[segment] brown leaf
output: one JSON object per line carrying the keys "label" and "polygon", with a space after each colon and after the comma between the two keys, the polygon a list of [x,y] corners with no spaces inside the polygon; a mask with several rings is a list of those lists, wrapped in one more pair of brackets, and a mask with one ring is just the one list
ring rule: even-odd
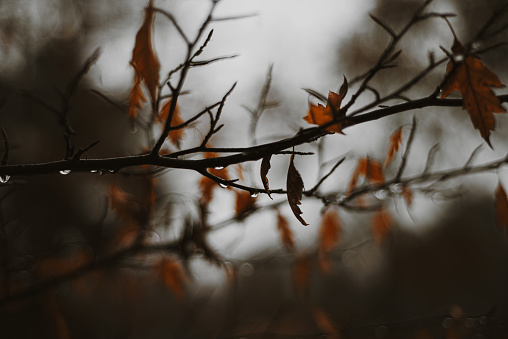
{"label": "brown leaf", "polygon": [[334,339],[338,339],[340,337],[337,327],[328,315],[324,310],[318,307],[313,307],[312,312],[315,321],[320,330],[327,334],[330,338]]}
{"label": "brown leaf", "polygon": [[287,177],[287,196],[289,204],[293,212],[296,217],[304,226],[308,225],[303,219],[300,215],[303,213],[300,209],[298,205],[302,204],[301,203],[302,194],[304,186],[302,178],[297,170],[294,165],[294,154],[292,154],[290,160]]}
{"label": "brown leaf", "polygon": [[143,81],[151,97],[152,103],[156,101],[157,90],[158,86],[160,65],[156,54],[153,48],[152,39],[152,30],[154,18],[154,13],[153,0],[150,0],[148,6],[145,10],[145,17],[142,25],[136,35],[135,44],[132,55],[131,65],[133,66],[137,76],[142,81]]}
{"label": "brown leaf", "polygon": [[286,218],[281,214],[279,210],[277,210],[277,228],[280,232],[281,242],[289,251],[293,251],[294,249],[294,236],[289,224]]}
{"label": "brown leaf", "polygon": [[269,197],[272,198],[270,194],[269,187],[269,182],[267,176],[268,171],[271,167],[270,161],[271,157],[271,153],[270,155],[263,157],[260,170],[260,174],[263,185]]}
{"label": "brown leaf", "polygon": [[387,155],[384,162],[383,167],[386,167],[393,159],[395,155],[398,151],[400,147],[402,140],[402,127],[401,127],[391,134]]}
{"label": "brown leaf", "polygon": [[340,239],[342,229],[340,220],[336,209],[332,208],[328,208],[325,212],[322,218],[318,238],[318,263],[321,271],[327,273],[331,272],[332,264],[330,258],[329,252],[333,249]]}
{"label": "brown leaf", "polygon": [[495,204],[497,215],[497,219],[498,227],[503,228],[508,228],[508,198],[505,190],[501,184],[499,183],[496,190],[495,195]]}
{"label": "brown leaf", "polygon": [[[203,176],[200,181],[199,185],[201,190],[201,200],[204,205],[208,205],[213,198],[213,190],[219,185],[215,181],[207,177]],[[221,178],[225,180],[230,180],[229,175],[227,169],[221,169],[211,168],[207,171],[213,175]],[[213,152],[209,152],[205,154],[205,158],[213,158],[219,156]]]}
{"label": "brown leaf", "polygon": [[[338,94],[331,91],[329,93],[326,107],[320,104],[316,105],[312,104],[309,105],[309,109],[306,116],[303,119],[310,124],[323,125],[332,121],[337,118],[344,117],[344,113],[340,111],[340,108],[342,101],[347,93],[348,87],[347,79],[344,76],[344,81],[340,89]],[[342,129],[345,125],[342,123],[338,123],[330,126],[326,128],[326,131],[333,133],[338,133],[343,134]]]}
{"label": "brown leaf", "polygon": [[135,80],[130,94],[129,101],[129,109],[128,116],[133,124],[134,119],[138,116],[138,110],[142,108],[143,102],[146,102],[146,98],[143,93],[141,86],[141,78],[137,75],[135,75]]}
{"label": "brown leaf", "polygon": [[411,189],[406,185],[405,185],[403,186],[402,187],[402,196],[404,199],[408,207],[412,206],[413,200],[413,193]]}
{"label": "brown leaf", "polygon": [[447,66],[447,71],[450,75],[442,88],[441,98],[444,98],[456,90],[459,90],[463,99],[463,107],[468,113],[474,127],[479,130],[481,135],[492,149],[489,138],[490,134],[490,130],[495,130],[495,120],[492,113],[506,113],[499,100],[490,88],[504,86],[495,74],[482,63],[478,57],[467,53],[467,51],[458,40],[454,40],[452,50],[456,59],[463,58],[461,61],[450,60]]}
{"label": "brown leaf", "polygon": [[379,162],[366,157],[358,160],[357,166],[348,186],[347,194],[349,194],[356,188],[358,181],[359,177],[362,176],[368,181],[375,184],[380,184],[384,182],[383,168]]}
{"label": "brown leaf", "polygon": [[179,262],[171,258],[165,257],[158,261],[155,267],[158,279],[166,286],[170,288],[175,296],[181,300],[184,296],[184,288],[186,283],[188,279],[186,274],[183,268]]}
{"label": "brown leaf", "polygon": [[393,223],[390,214],[381,207],[374,215],[372,219],[372,228],[374,239],[377,244],[381,244],[385,239],[388,234]]}
{"label": "brown leaf", "polygon": [[293,269],[295,289],[299,295],[305,295],[309,291],[312,272],[312,259],[308,256],[301,256],[296,258],[294,264],[294,271]]}
{"label": "brown leaf", "polygon": [[256,199],[257,201],[256,197],[252,197],[250,193],[247,191],[235,191],[236,193],[235,214],[235,218],[241,219],[245,214],[253,209],[255,205]]}
{"label": "brown leaf", "polygon": [[[179,148],[180,146],[180,142],[184,135],[184,128],[169,131],[168,136],[171,142]],[[172,100],[170,98],[163,106],[156,120],[157,123],[165,123],[166,119],[168,119],[170,109]],[[178,105],[176,105],[171,122],[171,127],[180,125],[184,123],[184,121],[181,116],[180,110]]]}

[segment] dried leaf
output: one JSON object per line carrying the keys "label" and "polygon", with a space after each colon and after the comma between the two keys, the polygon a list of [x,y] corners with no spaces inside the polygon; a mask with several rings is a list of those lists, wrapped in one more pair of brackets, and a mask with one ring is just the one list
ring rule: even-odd
{"label": "dried leaf", "polygon": [[289,204],[293,212],[296,217],[304,226],[308,225],[303,219],[300,215],[303,213],[298,206],[301,204],[302,193],[304,187],[302,178],[297,170],[294,165],[294,154],[292,154],[290,160],[287,177],[287,196]]}
{"label": "dried leaf", "polygon": [[386,158],[384,162],[383,167],[386,167],[393,159],[395,155],[398,151],[400,147],[402,140],[402,127],[400,127],[394,132],[391,135],[388,149]]}
{"label": "dried leaf", "polygon": [[131,64],[134,68],[137,75],[141,81],[143,81],[151,97],[153,104],[156,100],[157,90],[158,86],[160,65],[152,43],[152,30],[154,18],[154,13],[153,0],[150,0],[148,6],[145,10],[145,16],[144,21],[136,36],[135,45],[133,50]]}
{"label": "dried leaf", "polygon": [[481,135],[491,148],[492,146],[489,139],[491,129],[495,131],[495,120],[492,113],[506,113],[499,100],[490,88],[504,86],[495,74],[482,63],[478,57],[467,53],[467,51],[458,40],[454,40],[452,48],[455,60],[451,60],[447,66],[447,71],[450,75],[442,88],[441,98],[444,98],[456,90],[459,90],[463,99],[463,107],[468,113],[474,127],[479,130]]}
{"label": "dried leaf", "polygon": [[347,194],[349,194],[356,188],[358,181],[359,177],[362,176],[368,181],[375,184],[380,184],[384,182],[383,168],[379,162],[371,159],[367,157],[365,158],[360,158],[354,173],[351,179],[348,187]]}
{"label": "dried leaf", "polygon": [[[209,204],[213,198],[213,190],[219,185],[215,181],[207,177],[203,176],[200,181],[199,185],[201,190],[201,202],[205,205]],[[221,178],[225,180],[230,180],[229,175],[227,169],[221,169],[211,168],[207,171],[213,175]],[[205,158],[213,158],[218,156],[215,152],[210,152],[205,154]]]}
{"label": "dried leaf", "polygon": [[321,271],[327,273],[331,272],[332,265],[329,253],[335,246],[340,239],[342,228],[340,220],[336,209],[332,208],[328,208],[325,212],[322,218],[318,238],[318,263]]}
{"label": "dried leaf", "polygon": [[277,210],[277,228],[280,232],[281,242],[289,251],[293,251],[294,249],[294,236],[289,224],[289,223],[285,217],[281,214],[279,210]]}
{"label": "dried leaf", "polygon": [[270,192],[269,189],[269,182],[267,176],[268,171],[271,167],[270,161],[271,157],[271,153],[270,155],[263,157],[260,170],[260,174],[262,182],[267,194],[271,198]]}
{"label": "dried leaf", "polygon": [[[184,128],[179,128],[181,129],[172,130],[168,132],[168,137],[173,144],[180,148],[180,142],[184,135]],[[156,120],[157,123],[164,123],[168,118],[171,104],[172,100],[170,98],[163,106]],[[184,121],[181,116],[180,110],[177,104],[172,118],[171,126],[176,126],[180,125],[184,123]]]}
{"label": "dried leaf", "polygon": [[508,228],[508,198],[505,190],[501,184],[499,183],[496,190],[495,195],[495,206],[497,214],[497,219],[498,227],[503,228]]}
{"label": "dried leaf", "polygon": [[141,78],[137,75],[135,75],[134,83],[130,93],[129,102],[129,109],[128,116],[132,123],[138,114],[138,110],[142,108],[143,102],[146,102],[146,98],[142,90],[141,85]]}
{"label": "dried leaf", "polygon": [[241,219],[241,218],[245,216],[245,214],[253,209],[255,205],[255,203],[257,199],[256,197],[252,197],[250,193],[247,191],[235,191],[236,193],[235,214],[235,218]]}
{"label": "dried leaf", "polygon": [[406,185],[402,186],[402,196],[404,199],[408,207],[412,206],[413,200],[413,193],[411,189]]}
{"label": "dried leaf", "polygon": [[155,267],[158,279],[166,286],[170,288],[173,293],[177,298],[182,299],[184,296],[184,288],[186,283],[188,279],[186,274],[183,268],[179,262],[171,258],[165,257],[158,261]]}
{"label": "dried leaf", "polygon": [[301,256],[296,258],[294,264],[294,272],[293,270],[294,277],[295,289],[301,296],[305,295],[308,291],[310,287],[311,276],[312,272],[312,259],[308,256]]}
{"label": "dried leaf", "polygon": [[314,307],[312,310],[312,313],[317,326],[319,327],[319,329],[325,333],[333,339],[339,339],[339,332],[337,327],[324,310],[318,307]]}
{"label": "dried leaf", "polygon": [[382,244],[388,234],[393,223],[390,214],[381,207],[374,215],[372,219],[372,229],[374,237],[374,241],[378,244]]}
{"label": "dried leaf", "polygon": [[[326,107],[320,104],[316,105],[310,103],[308,113],[303,119],[310,124],[323,125],[343,116],[344,118],[344,113],[340,109],[342,101],[347,93],[348,87],[347,79],[344,76],[344,81],[340,89],[338,94],[331,91],[329,93]],[[337,123],[326,128],[326,131],[333,133],[345,134],[341,131],[344,127],[343,123]]]}

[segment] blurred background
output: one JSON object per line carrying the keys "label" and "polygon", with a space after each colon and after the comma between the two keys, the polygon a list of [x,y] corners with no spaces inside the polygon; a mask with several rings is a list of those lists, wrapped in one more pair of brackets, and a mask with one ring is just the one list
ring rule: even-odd
{"label": "blurred background", "polygon": [[[498,180],[508,186],[508,170],[501,168],[494,172],[443,182],[432,194],[416,193],[410,209],[399,198],[388,204],[395,226],[383,247],[372,241],[370,213],[339,210],[343,235],[332,253],[333,271],[326,275],[308,270],[308,291],[302,297],[295,282],[295,257],[315,255],[322,204],[314,199],[303,199],[303,217],[311,226],[304,227],[293,217],[283,195],[273,197],[294,231],[296,254],[286,251],[280,243],[276,214],[270,206],[242,220],[235,219],[233,190],[216,189],[206,214],[206,245],[223,262],[219,266],[204,253],[195,251],[190,258],[178,257],[187,277],[183,298],[158,283],[158,273],[148,264],[158,253],[129,258],[93,273],[63,281],[48,291],[0,305],[0,338],[273,338],[376,337],[381,338],[502,337],[507,319],[508,248],[505,235],[495,225],[494,193]],[[98,47],[101,55],[74,91],[67,111],[76,149],[101,141],[85,154],[92,159],[140,154],[148,148],[146,133],[140,129],[134,134],[127,118],[127,105],[133,77],[131,58],[136,34],[143,21],[145,1],[129,0],[0,0],[0,124],[9,139],[9,164],[46,162],[62,159],[66,154],[65,128],[55,112],[62,109],[66,88]],[[220,99],[237,82],[235,90],[228,99],[220,121],[226,125],[210,142],[217,147],[251,146],[248,108],[255,108],[271,67],[271,87],[266,101],[275,104],[259,118],[256,134],[257,144],[292,136],[301,128],[310,127],[302,120],[312,99],[302,88],[309,88],[325,95],[338,89],[345,75],[349,80],[371,68],[389,41],[388,35],[368,17],[370,12],[398,31],[423,2],[414,0],[310,0],[221,0],[214,15],[218,18],[245,18],[212,22],[213,36],[202,57],[239,56],[190,71],[179,105],[184,118],[188,118]],[[63,271],[71,263],[108,253],[124,235],[125,223],[111,209],[111,187],[115,185],[129,193],[140,212],[154,207],[148,240],[159,244],[180,240],[189,220],[199,219],[200,175],[180,170],[168,170],[155,177],[155,207],[147,202],[154,180],[127,170],[116,173],[77,173],[12,178],[0,188],[0,222],[2,226],[2,272],[13,289],[22,289]],[[402,125],[407,134],[413,114],[419,121],[406,173],[414,176],[423,170],[429,150],[439,142],[432,169],[441,170],[463,166],[475,148],[484,143],[461,108],[431,108],[404,113],[344,130],[346,135],[329,135],[320,143],[325,164],[347,154],[348,158],[326,182],[322,192],[344,192],[359,156],[382,160],[391,133]],[[427,66],[430,51],[442,58],[441,46],[449,50],[454,39],[444,20],[434,19],[420,23],[402,40],[398,68],[381,72],[371,83],[384,95]],[[505,0],[473,1],[449,0],[432,3],[427,10],[456,14],[450,21],[459,39],[466,43]],[[185,45],[172,24],[162,16],[155,16],[154,43],[164,76],[185,59]],[[171,12],[188,36],[194,37],[209,11],[210,0],[154,0],[155,6]],[[474,161],[478,164],[505,157],[508,132],[506,115],[496,115],[498,129],[492,134],[493,151],[485,144]],[[446,72],[443,64],[406,94],[412,100],[432,93]],[[295,160],[307,189],[313,186],[321,173],[317,155]],[[482,55],[482,59],[504,82],[508,81],[505,46]],[[273,157],[269,187],[285,188],[289,156]],[[204,119],[186,130],[181,149],[198,145],[208,130],[208,121]],[[245,165],[245,183],[260,188],[259,163]],[[298,151],[317,152],[318,142],[299,146]],[[257,207],[274,204],[267,196],[258,196]],[[367,94],[358,101],[358,108],[374,99]],[[506,32],[484,46],[507,39]]]}

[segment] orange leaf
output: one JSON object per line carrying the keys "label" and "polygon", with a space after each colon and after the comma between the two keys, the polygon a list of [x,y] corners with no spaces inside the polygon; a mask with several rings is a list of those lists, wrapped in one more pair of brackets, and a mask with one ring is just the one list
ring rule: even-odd
{"label": "orange leaf", "polygon": [[495,193],[495,204],[497,215],[497,221],[500,228],[508,228],[508,198],[506,192],[501,184],[499,183]]}
{"label": "orange leaf", "polygon": [[240,219],[245,216],[245,214],[253,209],[256,201],[256,197],[252,197],[251,194],[247,191],[235,191],[236,193],[235,215],[235,219],[236,218]]}
{"label": "orange leaf", "polygon": [[413,202],[413,193],[411,189],[407,186],[404,185],[402,188],[402,195],[405,201],[408,206],[411,206]]}
{"label": "orange leaf", "polygon": [[165,285],[171,289],[175,296],[181,299],[184,295],[184,286],[188,280],[185,272],[183,268],[179,262],[175,260],[170,258],[164,257],[157,263],[155,267],[157,272],[157,276],[160,281]]}
{"label": "orange leaf", "polygon": [[[309,109],[306,116],[302,119],[311,124],[322,125],[331,122],[340,117],[344,117],[344,113],[340,111],[340,106],[344,98],[347,93],[348,87],[347,79],[344,76],[344,81],[340,89],[338,94],[331,91],[329,93],[326,107],[320,104],[316,105],[312,104],[309,105]],[[342,129],[345,125],[342,123],[337,123],[326,128],[326,131],[333,133],[338,133],[343,134]]]}
{"label": "orange leaf", "polygon": [[387,236],[392,225],[393,224],[392,219],[388,212],[387,212],[381,207],[374,215],[372,219],[372,230],[374,235],[374,239],[377,244],[381,244]]}
{"label": "orange leaf", "polygon": [[375,184],[380,184],[384,182],[383,168],[378,161],[372,160],[367,157],[365,158],[359,158],[357,166],[350,182],[347,192],[348,195],[355,189],[359,178],[361,176],[365,177],[366,180]]}
{"label": "orange leaf", "polygon": [[325,212],[321,221],[318,238],[318,260],[319,266],[322,271],[326,273],[330,273],[332,266],[332,262],[331,264],[329,253],[334,247],[340,239],[342,229],[340,220],[336,209],[328,208]]}
{"label": "orange leaf", "polygon": [[310,287],[311,276],[312,272],[312,262],[310,256],[301,256],[295,259],[294,265],[294,272],[293,270],[294,278],[295,288],[297,292],[301,295],[303,295],[307,293]]}
{"label": "orange leaf", "polygon": [[[202,203],[206,205],[212,200],[213,196],[213,190],[219,185],[215,181],[207,177],[203,176],[200,181],[199,185],[202,193],[201,198]],[[225,180],[230,180],[227,170],[225,169],[209,168],[208,172],[213,175],[221,178]],[[213,152],[209,152],[205,154],[205,158],[213,158],[219,156]]]}
{"label": "orange leaf", "polygon": [[284,246],[290,251],[294,250],[294,236],[292,231],[286,218],[281,214],[279,210],[277,210],[277,227],[280,233],[281,241]]}
{"label": "orange leaf", "polygon": [[393,159],[395,155],[398,151],[400,147],[402,140],[402,127],[400,127],[394,132],[391,135],[388,149],[386,158],[384,162],[383,167],[386,167]]}
{"label": "orange leaf", "polygon": [[143,93],[141,86],[141,78],[137,75],[135,75],[135,80],[130,94],[129,101],[129,109],[128,116],[132,122],[137,117],[139,108],[142,108],[143,102],[146,102],[146,98]]}
{"label": "orange leaf", "polygon": [[[179,149],[180,145],[180,142],[183,137],[184,133],[184,128],[169,131],[168,137],[174,145],[175,144]],[[170,98],[163,106],[159,115],[156,120],[157,123],[164,123],[168,118],[172,100]],[[180,125],[184,123],[184,121],[181,117],[180,110],[178,105],[176,105],[171,122],[171,127]]]}
{"label": "orange leaf", "polygon": [[145,10],[145,18],[143,23],[136,35],[135,44],[132,55],[131,65],[133,66],[137,76],[146,86],[151,97],[153,104],[156,100],[156,97],[159,79],[160,64],[153,48],[152,41],[152,29],[154,18],[153,0],[150,0],[148,6]]}
{"label": "orange leaf", "polygon": [[287,177],[287,196],[289,204],[293,212],[296,217],[304,226],[308,225],[301,216],[302,212],[299,207],[301,203],[301,199],[304,186],[303,185],[303,181],[299,173],[294,165],[294,154],[292,154],[290,160]]}
{"label": "orange leaf", "polygon": [[260,170],[260,174],[263,185],[269,197],[271,198],[270,192],[269,189],[269,182],[267,176],[268,171],[271,167],[270,161],[271,157],[271,153],[270,155],[263,157]]}
{"label": "orange leaf", "polygon": [[451,60],[447,66],[447,71],[450,75],[442,88],[441,98],[444,98],[456,90],[459,90],[463,99],[463,107],[468,113],[474,127],[479,130],[481,135],[492,149],[489,138],[490,134],[490,130],[495,130],[495,120],[492,113],[506,113],[499,100],[490,88],[504,86],[495,74],[482,63],[478,57],[468,54],[466,50],[458,40],[454,40],[452,48],[456,59],[462,58],[462,61]]}

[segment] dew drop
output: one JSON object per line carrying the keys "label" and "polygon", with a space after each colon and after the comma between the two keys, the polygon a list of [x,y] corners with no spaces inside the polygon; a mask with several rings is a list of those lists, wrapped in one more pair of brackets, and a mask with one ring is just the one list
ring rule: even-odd
{"label": "dew drop", "polygon": [[228,186],[226,184],[220,183],[219,182],[219,186],[222,188],[227,188]]}
{"label": "dew drop", "polygon": [[251,194],[251,197],[255,198],[259,195],[257,194],[259,193],[255,192]]}
{"label": "dew drop", "polygon": [[465,61],[464,60],[464,55],[462,54],[458,54],[453,56],[454,61],[458,63],[459,62]]}
{"label": "dew drop", "polygon": [[0,176],[0,183],[4,184],[8,182],[10,178],[10,176],[8,175],[3,175],[5,176]]}
{"label": "dew drop", "polygon": [[217,170],[221,170],[225,168],[222,166],[218,166],[214,168]]}
{"label": "dew drop", "polygon": [[65,175],[69,174],[70,172],[71,174],[71,170],[62,170],[61,169],[60,174]]}
{"label": "dew drop", "polygon": [[388,195],[386,190],[382,189],[379,190],[374,193],[374,195],[375,197],[380,200],[385,200],[387,196]]}
{"label": "dew drop", "polygon": [[400,184],[392,184],[394,185],[390,185],[389,188],[390,192],[397,194],[400,194],[402,191],[402,185]]}
{"label": "dew drop", "polygon": [[248,263],[244,263],[240,266],[239,270],[239,274],[242,276],[251,276],[254,272],[254,268],[252,264]]}

